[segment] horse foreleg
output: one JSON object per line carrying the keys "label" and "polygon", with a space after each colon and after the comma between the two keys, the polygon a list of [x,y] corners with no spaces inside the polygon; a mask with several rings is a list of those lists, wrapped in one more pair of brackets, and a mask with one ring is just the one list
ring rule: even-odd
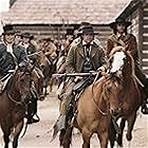
{"label": "horse foreleg", "polygon": [[8,148],[9,146],[9,140],[10,142],[9,138],[9,134],[4,134],[4,137],[3,135],[5,144],[4,148]]}
{"label": "horse foreleg", "polygon": [[100,141],[101,148],[107,148],[108,142],[108,131],[104,131],[100,133],[97,133],[98,137],[98,138]]}
{"label": "horse foreleg", "polygon": [[112,120],[111,121],[109,129],[109,135],[110,147],[113,148],[115,144],[116,139],[116,135],[117,133]]}
{"label": "horse foreleg", "polygon": [[4,146],[4,148],[8,148],[9,146],[9,141],[10,141],[9,137],[11,132],[11,128],[5,123],[3,123],[5,122],[1,123],[1,127],[3,132]]}
{"label": "horse foreleg", "polygon": [[18,139],[21,132],[23,128],[24,122],[22,120],[16,127],[15,133],[14,134],[13,147],[13,148],[17,148],[18,144]]}
{"label": "horse foreleg", "polygon": [[10,139],[9,140],[10,133],[10,129],[6,130],[8,131],[4,131],[3,130],[4,134],[3,136],[5,145],[4,148],[8,148],[9,147],[9,143]]}
{"label": "horse foreleg", "polygon": [[49,82],[49,89],[50,87],[49,91],[52,92],[53,85],[53,81],[54,82],[52,78],[51,78]]}
{"label": "horse foreleg", "polygon": [[125,122],[126,120],[122,118],[120,124],[120,128],[121,132],[122,133],[118,134],[117,141],[118,145],[122,147],[123,145],[123,131],[125,126]]}
{"label": "horse foreleg", "polygon": [[83,141],[82,148],[90,148],[90,139],[92,134],[88,131],[87,130],[83,131],[85,130],[82,130],[82,135]]}
{"label": "horse foreleg", "polygon": [[128,128],[127,132],[126,137],[128,141],[131,141],[132,137],[132,132],[136,118],[136,113],[135,113],[127,119],[128,124]]}

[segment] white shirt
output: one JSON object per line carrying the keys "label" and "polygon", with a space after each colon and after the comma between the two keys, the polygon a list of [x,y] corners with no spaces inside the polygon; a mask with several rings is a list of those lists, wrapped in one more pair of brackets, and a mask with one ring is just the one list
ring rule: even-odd
{"label": "white shirt", "polygon": [[12,44],[7,44],[7,52],[9,52],[9,53],[13,54],[13,51]]}

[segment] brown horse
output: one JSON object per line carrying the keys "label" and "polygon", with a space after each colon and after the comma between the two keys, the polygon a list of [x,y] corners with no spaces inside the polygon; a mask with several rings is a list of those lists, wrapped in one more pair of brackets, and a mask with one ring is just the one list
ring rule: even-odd
{"label": "brown horse", "polygon": [[17,148],[18,144],[18,139],[21,131],[23,127],[26,108],[25,102],[31,97],[30,89],[31,85],[31,71],[25,68],[22,72],[19,67],[13,74],[8,82],[6,87],[2,94],[0,94],[0,125],[4,135],[3,135],[5,146],[4,144],[4,148],[8,148],[9,146],[10,136],[13,138],[12,141],[13,148]]}
{"label": "brown horse", "polygon": [[[77,109],[75,117],[73,124],[73,126],[79,129],[82,134],[83,142],[82,147],[85,148],[89,148],[90,146],[90,140],[93,134],[96,133],[98,136],[98,138],[100,141],[101,148],[107,148],[108,141],[109,135],[109,131],[110,121],[111,117],[110,117],[108,101],[104,96],[104,84],[105,84],[107,80],[106,77],[103,77],[91,85],[87,87],[80,97],[77,105]],[[60,141],[61,145],[65,148],[69,148],[70,146],[72,133],[73,127],[68,127],[63,137],[62,132],[60,136]]]}
{"label": "brown horse", "polygon": [[[125,122],[127,121],[127,130],[126,137],[128,141],[132,141],[132,132],[136,119],[137,110],[138,110],[142,103],[145,96],[144,95],[141,84],[137,77],[135,75],[135,66],[134,61],[130,53],[124,50],[126,49],[120,46],[115,48],[114,49],[111,53],[109,63],[110,67],[108,71],[108,75],[110,76],[110,82],[108,82],[106,88],[107,86],[108,91],[106,92],[111,101],[110,102],[110,107],[111,113],[113,120],[117,121],[120,117],[121,118],[120,127],[120,132],[117,132],[117,129],[115,129],[115,126],[111,126],[111,143],[112,147],[114,146],[114,142],[117,138],[117,142],[121,147],[123,144],[122,139],[123,135],[123,131],[125,126]],[[114,83],[114,88],[113,86]]]}
{"label": "brown horse", "polygon": [[[135,121],[136,117],[136,113],[142,102],[143,95],[140,92],[140,88],[135,79],[134,70],[134,64],[133,59],[129,53],[125,51],[123,47],[116,47],[111,54],[111,57],[109,61],[109,68],[107,74],[101,78],[85,89],[85,90],[81,95],[78,102],[76,114],[74,121],[74,127],[78,128],[82,134],[83,139],[83,143],[82,148],[90,148],[90,140],[93,134],[96,132],[100,141],[101,148],[107,148],[108,140],[110,140],[111,146],[113,148],[115,139],[116,139],[116,135],[118,128],[116,121],[120,116],[122,118],[121,125],[121,131],[119,134],[117,143],[118,142],[121,146],[122,142],[122,137],[125,121],[128,121],[127,140],[132,140],[132,134],[131,134]],[[69,148],[71,143],[72,131],[73,127],[68,127],[65,133],[60,135],[60,141],[61,145],[65,148]]]}
{"label": "brown horse", "polygon": [[46,93],[47,91],[48,84],[50,87],[50,91],[52,91],[52,83],[53,85],[52,75],[56,70],[57,55],[56,51],[57,49],[55,45],[54,44],[53,42],[48,39],[44,39],[40,44],[40,48],[42,52],[40,53],[39,58],[40,56],[39,62],[40,60],[40,64],[44,77],[44,86]]}

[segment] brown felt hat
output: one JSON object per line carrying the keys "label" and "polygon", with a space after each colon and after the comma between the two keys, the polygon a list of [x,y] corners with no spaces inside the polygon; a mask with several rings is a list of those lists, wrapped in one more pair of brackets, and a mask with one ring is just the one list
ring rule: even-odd
{"label": "brown felt hat", "polygon": [[115,29],[118,23],[119,24],[123,24],[127,27],[131,25],[132,23],[130,21],[126,21],[126,20],[122,18],[119,18],[115,20],[115,22],[110,23],[109,26],[113,29]]}

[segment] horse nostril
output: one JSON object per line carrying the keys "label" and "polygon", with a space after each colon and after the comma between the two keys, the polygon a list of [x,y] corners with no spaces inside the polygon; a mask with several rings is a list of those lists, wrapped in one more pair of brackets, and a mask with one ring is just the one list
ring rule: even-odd
{"label": "horse nostril", "polygon": [[114,116],[116,116],[120,114],[121,110],[121,108],[117,108],[115,109],[111,109],[111,114]]}
{"label": "horse nostril", "polygon": [[121,112],[123,110],[120,108],[118,108],[118,112]]}

